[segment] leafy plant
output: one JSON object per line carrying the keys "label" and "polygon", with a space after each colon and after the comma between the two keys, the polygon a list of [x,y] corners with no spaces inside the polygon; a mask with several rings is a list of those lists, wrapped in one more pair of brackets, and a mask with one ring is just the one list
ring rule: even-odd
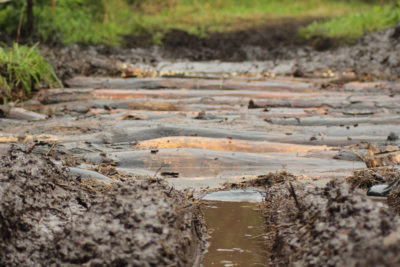
{"label": "leafy plant", "polygon": [[22,99],[26,98],[30,96],[35,86],[48,87],[62,86],[53,69],[40,54],[37,49],[37,45],[31,47],[15,44],[11,47],[0,47],[0,97],[3,101],[3,103],[15,98]]}

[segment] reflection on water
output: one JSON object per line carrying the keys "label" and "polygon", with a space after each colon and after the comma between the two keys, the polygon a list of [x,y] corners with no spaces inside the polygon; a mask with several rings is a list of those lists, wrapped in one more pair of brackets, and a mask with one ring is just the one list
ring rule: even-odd
{"label": "reflection on water", "polygon": [[262,214],[259,210],[259,204],[255,203],[240,202],[203,201],[202,208],[211,237],[209,241],[210,245],[204,259],[203,264],[204,267],[215,266],[229,267],[234,266],[267,266],[268,258],[265,243],[263,236],[265,224]]}
{"label": "reflection on water", "polygon": [[202,197],[203,200],[214,201],[236,202],[256,202],[254,203],[262,202],[265,193],[262,192],[258,190],[250,189],[239,189],[235,190],[219,191],[209,193]]}

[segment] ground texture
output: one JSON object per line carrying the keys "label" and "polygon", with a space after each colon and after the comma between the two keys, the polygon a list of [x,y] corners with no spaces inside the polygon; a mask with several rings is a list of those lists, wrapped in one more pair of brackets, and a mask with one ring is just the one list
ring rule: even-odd
{"label": "ground texture", "polygon": [[291,186],[284,183],[270,189],[266,198],[266,210],[265,214],[269,236],[273,241],[271,245],[271,262],[273,266],[397,266],[400,262],[400,257],[398,256],[400,235],[399,229],[400,223],[397,215],[383,204],[366,199],[364,195],[352,190],[345,183],[332,181],[323,188],[295,184]]}
{"label": "ground texture", "polygon": [[[352,45],[336,46],[332,40],[316,37],[311,42],[303,40],[297,36],[297,28],[310,22],[306,20],[296,21],[291,21],[280,21],[273,24],[245,31],[216,34],[203,39],[179,30],[172,30],[165,36],[163,46],[152,46],[125,48],[100,46],[96,47],[76,45],[62,48],[49,48],[42,47],[42,52],[55,68],[59,77],[65,80],[75,75],[100,75],[105,76],[120,75],[121,71],[113,65],[116,61],[126,64],[133,64],[137,67],[142,65],[157,70],[168,69],[173,62],[186,60],[204,61],[217,60],[233,62],[246,62],[246,66],[260,65],[259,71],[280,75],[315,76],[317,71],[330,70],[337,73],[351,71],[360,79],[374,79],[378,78],[395,79],[400,76],[400,57],[397,52],[400,48],[400,25],[375,33],[366,35]],[[189,64],[181,71],[188,71],[193,70],[193,66]],[[220,72],[231,72],[220,66]]]}
{"label": "ground texture", "polygon": [[0,194],[0,231],[1,241],[0,264],[6,266],[18,265],[33,266],[65,265],[80,266],[192,266],[197,264],[203,247],[201,219],[197,209],[183,193],[178,192],[161,180],[127,181],[105,186],[100,194],[92,184],[72,178],[42,155],[27,154],[18,150],[13,150],[1,157],[0,180],[1,185]]}

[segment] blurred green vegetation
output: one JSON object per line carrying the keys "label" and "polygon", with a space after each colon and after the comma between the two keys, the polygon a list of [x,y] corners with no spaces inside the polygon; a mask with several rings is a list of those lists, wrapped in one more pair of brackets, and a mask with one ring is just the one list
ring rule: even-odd
{"label": "blurred green vegetation", "polygon": [[307,39],[316,36],[322,36],[337,39],[343,42],[351,42],[356,40],[363,35],[369,32],[374,32],[394,25],[400,22],[400,1],[388,5],[380,6],[376,6],[366,11],[353,13],[343,16],[337,16],[326,21],[314,22],[299,31],[301,36]]}
{"label": "blurred green vegetation", "polygon": [[[301,31],[301,35],[305,37],[316,35],[322,35],[331,37],[350,38],[357,37],[366,32],[380,29],[394,24],[400,21],[398,6],[387,0],[383,2],[392,4],[379,8],[380,0],[335,0],[188,0],[56,0],[56,6],[52,7],[49,0],[36,0],[34,9],[35,13],[35,40],[48,43],[61,43],[66,45],[74,43],[118,45],[122,44],[124,35],[138,36],[144,33],[149,33],[153,36],[155,43],[159,43],[164,33],[173,28],[183,30],[193,34],[203,36],[215,32],[241,30],[284,18],[334,18],[324,22],[316,22]],[[16,38],[19,26],[26,23],[25,9],[26,0],[14,0],[6,3],[0,3],[0,27],[3,33]]]}
{"label": "blurred green vegetation", "polygon": [[35,86],[48,87],[61,87],[62,85],[56,76],[53,69],[40,54],[37,49],[37,45],[30,47],[14,43],[13,47],[0,47],[0,102],[5,103],[10,100],[19,99],[26,99],[30,97]]}

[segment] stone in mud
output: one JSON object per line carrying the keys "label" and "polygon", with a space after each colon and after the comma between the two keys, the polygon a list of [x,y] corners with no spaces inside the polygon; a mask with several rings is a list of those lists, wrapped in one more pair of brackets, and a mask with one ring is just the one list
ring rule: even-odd
{"label": "stone in mud", "polygon": [[396,186],[399,182],[400,180],[398,180],[390,184],[385,184],[375,185],[369,188],[367,192],[367,195],[370,196],[385,197],[388,195],[389,195],[395,185]]}
{"label": "stone in mud", "polygon": [[135,181],[131,180],[104,187],[102,193],[93,189],[89,184],[79,182],[43,156],[25,153],[15,149],[0,158],[0,180],[1,184],[0,193],[0,266],[59,266],[63,265],[76,266],[197,266],[203,243],[199,241],[203,233],[196,207],[192,205],[187,197],[160,180]]}

